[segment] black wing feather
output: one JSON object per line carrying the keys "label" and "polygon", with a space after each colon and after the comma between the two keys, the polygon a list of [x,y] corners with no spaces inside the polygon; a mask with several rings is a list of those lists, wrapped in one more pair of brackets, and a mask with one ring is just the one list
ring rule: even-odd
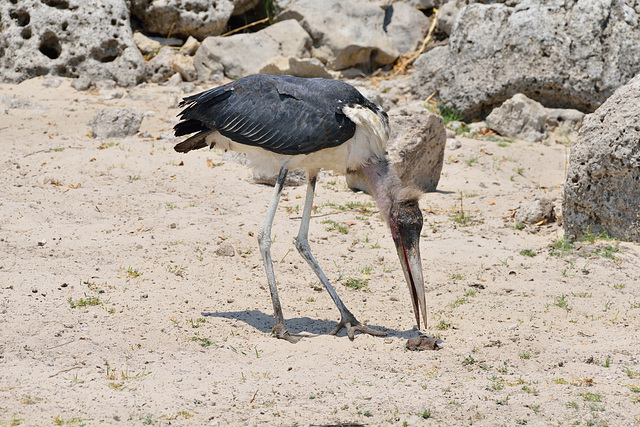
{"label": "black wing feather", "polygon": [[[180,106],[186,107],[178,116],[183,120],[174,127],[177,136],[198,132],[203,135],[214,129],[235,142],[258,147],[281,154],[306,154],[326,148],[338,146],[352,137],[355,132],[355,125],[342,111],[342,106],[371,105],[354,87],[342,82],[323,79],[306,79],[287,76],[253,75],[184,99]],[[199,139],[198,148],[204,147],[204,137]]]}

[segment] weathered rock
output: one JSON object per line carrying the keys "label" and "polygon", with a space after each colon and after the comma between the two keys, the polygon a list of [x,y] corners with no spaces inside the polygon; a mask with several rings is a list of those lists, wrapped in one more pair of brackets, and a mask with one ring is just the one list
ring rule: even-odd
{"label": "weathered rock", "polygon": [[640,115],[640,74],[617,91],[599,108],[592,114],[586,115],[579,133],[579,139],[571,148],[563,206],[563,219],[565,232],[568,238],[573,239],[579,238],[585,233],[599,234],[604,231],[611,237],[627,241],[640,242],[640,150],[640,127],[637,122]]}
{"label": "weathered rock", "polygon": [[195,65],[199,79],[206,80],[223,70],[225,75],[232,78],[237,78],[252,74],[258,73],[262,66],[270,60],[279,56],[303,58],[309,57],[309,50],[311,43],[310,37],[296,20],[287,20],[268,27],[256,33],[234,35],[227,37],[207,37],[198,49],[195,56]]}
{"label": "weathered rock", "polygon": [[167,81],[176,71],[173,69],[172,64],[173,59],[176,54],[174,50],[170,47],[166,46],[160,49],[155,57],[154,57],[146,63],[146,76],[148,81],[156,83],[162,83]]}
{"label": "weathered rock", "polygon": [[230,0],[190,0],[186,3],[182,0],[129,0],[131,4],[131,13],[139,19],[145,32],[167,36],[170,32],[172,36],[185,37],[192,36],[201,40],[209,36],[221,34],[225,28],[234,10],[234,2]]}
{"label": "weathered rock", "polygon": [[424,88],[420,86],[426,79],[418,64],[427,64],[424,74],[433,75],[433,67],[426,61],[416,62],[417,81],[414,88],[419,95],[427,97],[435,87],[439,101],[461,112],[468,118],[486,115],[491,109],[517,93],[522,93],[548,107],[571,108],[583,111],[593,111],[618,88],[640,71],[640,39],[639,14],[622,0],[612,0],[595,2],[584,0],[552,0],[548,1],[522,0],[513,7],[503,4],[472,4],[462,9],[453,27],[448,48],[447,63],[441,76]]}
{"label": "weathered rock", "polygon": [[313,40],[312,56],[318,58],[332,70],[340,70],[359,65],[370,66],[377,66],[390,64],[398,57],[398,53],[393,47],[390,39],[383,29],[385,13],[381,8],[373,4],[338,0],[277,0],[276,4],[279,11],[278,16],[279,20],[289,19],[293,18],[299,21]]}
{"label": "weathered rock", "polygon": [[461,148],[462,144],[461,143],[458,139],[454,138],[447,138],[446,141],[446,148],[450,150],[455,150]]}
{"label": "weathered rock", "polygon": [[49,74],[70,77],[86,76],[93,81],[110,79],[123,86],[133,86],[144,79],[144,64],[142,56],[134,42],[129,22],[129,13],[124,0],[13,0],[0,2],[0,80],[8,82],[19,82],[32,77]]}
{"label": "weathered rock", "polygon": [[163,46],[157,41],[150,38],[143,34],[138,31],[133,33],[133,38],[136,45],[140,51],[144,55],[155,55]]}
{"label": "weathered rock", "polygon": [[546,198],[542,197],[535,200],[535,201],[521,208],[516,212],[515,217],[516,221],[528,224],[549,223],[554,222],[556,219],[555,208],[553,202]]}
{"label": "weathered rock", "polygon": [[568,134],[574,132],[578,131],[582,124],[585,114],[579,111],[571,109],[547,109],[547,117],[545,126],[549,130],[557,130]]}
{"label": "weathered rock", "polygon": [[443,73],[444,73],[449,55],[449,46],[438,46],[419,56],[414,63],[414,81],[413,90],[419,97],[426,98],[439,92]]}
{"label": "weathered rock", "polygon": [[132,108],[127,107],[123,108],[110,108],[99,111],[90,123],[93,138],[116,138],[134,135],[138,132],[140,126],[143,118],[143,114]]}
{"label": "weathered rock", "polygon": [[254,8],[260,4],[260,0],[233,0],[234,5],[234,9],[232,14],[235,16],[240,15]]}
{"label": "weathered rock", "polygon": [[193,56],[196,52],[199,46],[200,46],[200,42],[198,40],[191,36],[189,36],[189,37],[180,48],[179,50],[181,54]]}
{"label": "weathered rock", "polygon": [[271,59],[262,66],[259,71],[260,73],[276,75],[288,75],[311,78],[317,77],[331,79],[332,77],[322,62],[315,58],[306,58],[284,57],[280,56]]}
{"label": "weathered rock", "polygon": [[197,80],[197,74],[194,63],[194,58],[191,56],[186,56],[182,54],[175,54],[171,59],[171,67],[173,70],[181,75],[183,81],[191,82]]}
{"label": "weathered rock", "polygon": [[219,256],[224,256],[231,257],[235,256],[236,251],[234,245],[228,242],[221,242],[215,251],[215,254]]}
{"label": "weathered rock", "polygon": [[91,80],[86,76],[81,76],[71,81],[71,86],[77,90],[81,91],[88,90],[91,86]]}
{"label": "weathered rock", "polygon": [[414,7],[404,3],[397,2],[390,5],[386,10],[385,22],[390,21],[385,27],[386,32],[390,38],[393,48],[401,54],[412,52],[418,48],[426,35],[430,23],[429,19],[421,12]]}
{"label": "weathered rock", "polygon": [[460,6],[459,2],[455,1],[448,1],[439,8],[438,20],[436,26],[437,29],[448,35],[451,34],[452,29],[460,10]]}
{"label": "weathered rock", "polygon": [[[419,105],[412,105],[388,111],[391,129],[391,138],[387,145],[387,152],[390,165],[394,168],[403,184],[417,188],[424,192],[430,192],[435,191],[440,178],[443,163],[446,134],[443,121],[441,116],[431,113]],[[347,183],[350,188],[366,192],[366,186],[354,174],[347,174]]]}
{"label": "weathered rock", "polygon": [[486,119],[486,123],[491,129],[504,136],[538,142],[548,137],[545,127],[547,116],[547,110],[539,103],[528,98],[522,94],[516,94],[510,99],[506,101],[499,107],[494,109]]}

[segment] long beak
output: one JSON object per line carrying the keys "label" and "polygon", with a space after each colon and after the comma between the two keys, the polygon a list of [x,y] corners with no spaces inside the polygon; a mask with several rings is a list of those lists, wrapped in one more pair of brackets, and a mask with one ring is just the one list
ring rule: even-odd
{"label": "long beak", "polygon": [[394,240],[398,254],[409,289],[418,328],[420,330],[420,314],[422,311],[422,317],[425,329],[427,328],[427,322],[426,299],[419,245],[419,241],[413,238],[408,233]]}

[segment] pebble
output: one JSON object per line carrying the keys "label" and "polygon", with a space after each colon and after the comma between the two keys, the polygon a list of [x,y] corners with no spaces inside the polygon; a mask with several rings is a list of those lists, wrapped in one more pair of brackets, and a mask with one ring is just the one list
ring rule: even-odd
{"label": "pebble", "polygon": [[37,243],[38,246],[44,246],[47,242],[47,240],[45,239],[40,239],[42,240],[38,240]]}
{"label": "pebble", "polygon": [[507,327],[508,330],[514,330],[518,329],[519,326],[516,322],[515,324],[512,324]]}
{"label": "pebble", "polygon": [[455,150],[461,148],[462,145],[461,142],[454,138],[448,138],[446,142],[446,145],[447,149],[451,150]]}

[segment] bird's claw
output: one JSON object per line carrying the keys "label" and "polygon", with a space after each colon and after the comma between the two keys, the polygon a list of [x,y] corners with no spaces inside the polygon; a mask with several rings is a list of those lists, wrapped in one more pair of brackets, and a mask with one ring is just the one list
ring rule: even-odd
{"label": "bird's claw", "polygon": [[335,329],[331,331],[330,335],[335,335],[344,328],[346,328],[349,339],[353,340],[356,331],[365,334],[376,336],[387,336],[387,333],[380,331],[374,329],[362,324],[354,318],[348,321],[342,320]]}
{"label": "bird's claw", "polygon": [[272,328],[272,333],[276,338],[285,340],[293,344],[299,342],[302,338],[301,336],[295,335],[290,334],[286,327],[286,326],[275,325],[273,329]]}

